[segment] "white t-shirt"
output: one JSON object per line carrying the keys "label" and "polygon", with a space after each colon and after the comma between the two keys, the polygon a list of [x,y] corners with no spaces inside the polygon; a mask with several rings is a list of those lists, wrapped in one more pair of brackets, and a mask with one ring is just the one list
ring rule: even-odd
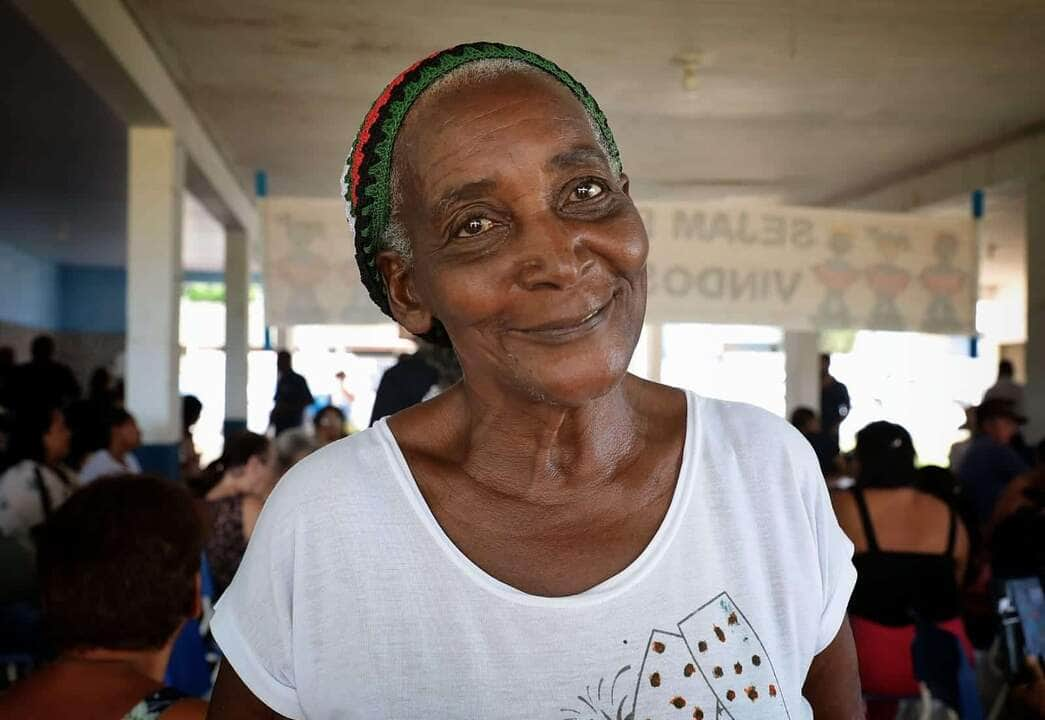
{"label": "white t-shirt", "polygon": [[734,720],[813,717],[801,691],[811,661],[838,633],[855,580],[851,544],[838,527],[816,459],[808,442],[784,421],[754,407],[690,396],[686,441],[680,474],[668,512],[650,544],[630,566],[597,587],[571,597],[551,598],[528,595],[487,575],[454,546],[433,518],[385,421],[311,455],[285,475],[264,508],[236,577],[217,607],[212,629],[226,657],[250,690],[273,710],[291,718],[462,718],[575,719],[714,718],[720,703]]}
{"label": "white t-shirt", "polygon": [[[28,549],[33,549],[31,530],[45,521],[45,503],[49,502],[52,513],[80,487],[80,482],[75,473],[65,468],[58,470],[27,459],[9,468],[0,478],[0,534],[16,539]],[[38,483],[38,478],[43,483],[46,501]]]}
{"label": "white t-shirt", "polygon": [[118,460],[106,449],[100,449],[89,456],[80,472],[81,483],[86,484],[99,478],[113,475],[134,474],[141,474],[141,467],[133,453],[127,453],[124,457],[122,462]]}

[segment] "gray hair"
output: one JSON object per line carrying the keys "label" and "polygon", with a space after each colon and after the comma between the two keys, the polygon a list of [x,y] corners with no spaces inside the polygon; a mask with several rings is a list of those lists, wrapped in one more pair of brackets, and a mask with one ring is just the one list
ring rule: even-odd
{"label": "gray hair", "polygon": [[[480,60],[460,66],[435,82],[424,94],[428,96],[457,89],[464,85],[509,74],[532,74],[544,77],[546,73],[522,61],[502,58]],[[388,223],[381,237],[381,247],[396,252],[408,263],[413,261],[412,243],[402,218],[401,211],[403,197],[401,180],[396,165],[393,159],[390,183],[391,209]],[[610,165],[611,154],[603,136],[595,120],[590,114],[586,114],[591,129],[600,149]]]}

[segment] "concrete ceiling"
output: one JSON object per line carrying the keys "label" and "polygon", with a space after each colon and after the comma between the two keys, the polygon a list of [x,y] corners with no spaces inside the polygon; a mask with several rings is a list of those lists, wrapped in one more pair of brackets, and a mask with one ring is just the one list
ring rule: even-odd
{"label": "concrete ceiling", "polygon": [[[1039,128],[1045,119],[1045,4],[1039,0],[827,2],[760,0],[725,2],[585,0],[563,3],[541,0],[486,2],[267,0],[124,0],[248,188],[254,169],[268,170],[272,194],[334,197],[343,160],[361,117],[385,82],[416,58],[458,42],[485,38],[523,45],[550,56],[586,83],[605,109],[619,141],[636,196],[644,199],[752,196],[795,203],[819,203],[837,199],[1001,139]],[[694,92],[685,90],[672,56],[687,50],[699,50],[705,57]]]}

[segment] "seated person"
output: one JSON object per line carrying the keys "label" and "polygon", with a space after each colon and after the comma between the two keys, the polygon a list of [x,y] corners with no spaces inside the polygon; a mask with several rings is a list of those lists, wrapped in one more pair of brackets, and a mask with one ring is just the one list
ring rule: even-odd
{"label": "seated person", "polygon": [[1042,505],[1041,497],[1045,496],[1045,438],[1038,445],[1036,450],[1037,462],[1034,468],[1012,480],[1006,487],[995,506],[988,528],[988,534],[1012,515],[1025,508],[1033,508]]}
{"label": "seated person", "polygon": [[203,410],[201,401],[195,395],[183,395],[182,400],[182,440],[179,446],[179,470],[181,479],[186,482],[190,482],[198,477],[202,469],[200,465],[200,455],[195,446],[193,434],[193,428],[199,420]]}
{"label": "seated person", "polygon": [[857,433],[854,465],[856,484],[850,491],[834,493],[833,500],[840,525],[854,543],[858,578],[849,609],[860,662],[861,677],[866,694],[899,695],[918,694],[909,652],[916,619],[940,625],[958,636],[971,654],[960,619],[960,585],[969,556],[969,536],[955,509],[946,502],[919,488],[919,475],[915,468],[915,451],[909,434],[900,425],[875,421]]}
{"label": "seated person", "polygon": [[317,412],[313,420],[315,444],[321,448],[347,436],[345,427],[346,423],[345,415],[339,407],[328,405]]}
{"label": "seated person", "polygon": [[801,405],[793,411],[790,418],[791,424],[798,429],[812,446],[826,480],[831,484],[844,474],[839,457],[840,453],[837,441],[834,437],[823,432],[820,419],[812,409]]}
{"label": "seated person", "polygon": [[995,507],[991,523],[988,528],[992,570],[994,579],[1023,577],[1033,575],[1045,576],[1045,439],[1038,445],[1038,463],[1034,469],[1014,479],[1008,486]]}
{"label": "seated person", "polygon": [[157,478],[125,475],[101,479],[74,495],[52,517],[40,539],[39,564],[45,622],[59,659],[22,681],[0,699],[0,718],[103,718],[138,720],[178,720],[203,719],[207,705],[164,686],[162,680],[174,640],[185,621],[200,612],[200,557],[203,541],[203,525],[190,495],[179,486]]}
{"label": "seated person", "polygon": [[121,408],[112,408],[107,414],[106,446],[89,455],[80,472],[81,482],[85,484],[107,475],[137,474],[141,472],[141,466],[132,451],[141,445],[141,433],[133,415]]}
{"label": "seated person", "polygon": [[273,442],[275,447],[278,470],[276,474],[281,477],[292,467],[316,450],[318,446],[314,437],[299,427],[286,431],[275,438]]}
{"label": "seated person", "polygon": [[19,414],[15,433],[14,454],[18,461],[0,476],[0,534],[17,542],[27,551],[33,552],[33,534],[81,484],[77,475],[64,464],[70,452],[71,435],[62,412],[53,406],[46,405],[24,410]]}
{"label": "seated person", "polygon": [[244,431],[228,438],[222,457],[207,468],[203,475],[212,478],[205,499],[210,515],[210,525],[207,537],[206,550],[214,584],[214,599],[219,598],[236,573],[265,500],[276,482],[277,461],[274,445],[266,436]]}
{"label": "seated person", "polygon": [[986,527],[992,518],[994,507],[1011,481],[1028,470],[1026,463],[1011,447],[1011,442],[1026,419],[1011,401],[995,399],[984,401],[976,410],[976,433],[957,470],[957,474],[976,511],[981,527]]}

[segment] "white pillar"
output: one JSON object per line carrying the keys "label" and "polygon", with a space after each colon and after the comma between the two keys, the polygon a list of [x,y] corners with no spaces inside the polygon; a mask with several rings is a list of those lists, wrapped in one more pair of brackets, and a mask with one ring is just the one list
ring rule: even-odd
{"label": "white pillar", "polygon": [[225,307],[226,313],[225,368],[225,431],[226,437],[233,431],[246,429],[247,409],[248,343],[248,316],[250,268],[249,257],[250,244],[246,232],[237,228],[226,228],[225,261]]}
{"label": "white pillar", "polygon": [[647,354],[647,379],[656,382],[661,382],[663,351],[663,324],[658,322],[650,322],[646,324],[647,340],[646,350]]}
{"label": "white pillar", "polygon": [[1045,176],[1028,181],[1026,196],[1026,233],[1027,321],[1025,411],[1031,421],[1024,429],[1024,435],[1028,442],[1034,443],[1045,437]]}
{"label": "white pillar", "polygon": [[785,403],[787,417],[798,407],[805,406],[820,414],[820,401],[819,350],[818,333],[814,331],[785,331],[784,336],[785,366]]}
{"label": "white pillar", "polygon": [[126,403],[141,427],[145,446],[140,453],[146,470],[172,477],[177,474],[177,447],[181,437],[180,402],[178,389],[179,357],[179,311],[182,279],[181,252],[182,197],[184,182],[184,153],[171,129],[159,127],[132,127],[128,129],[127,272],[128,277],[126,381]]}

